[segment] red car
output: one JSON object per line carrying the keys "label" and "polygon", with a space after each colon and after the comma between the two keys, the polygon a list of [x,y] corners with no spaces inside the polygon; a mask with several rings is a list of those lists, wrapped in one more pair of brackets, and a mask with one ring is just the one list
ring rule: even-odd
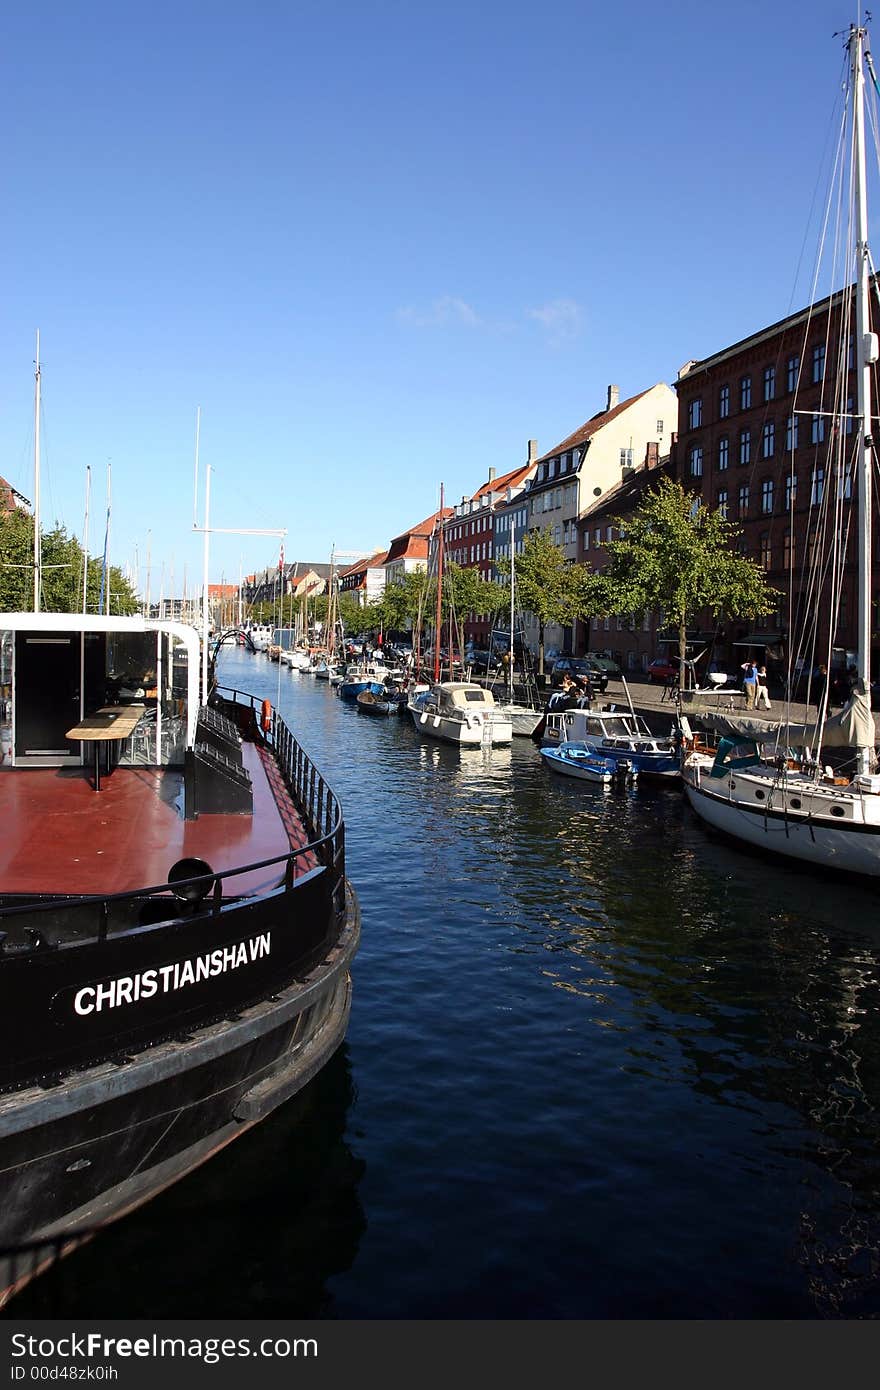
{"label": "red car", "polygon": [[664,683],[679,676],[679,663],[666,657],[658,657],[649,664],[647,671],[649,682]]}

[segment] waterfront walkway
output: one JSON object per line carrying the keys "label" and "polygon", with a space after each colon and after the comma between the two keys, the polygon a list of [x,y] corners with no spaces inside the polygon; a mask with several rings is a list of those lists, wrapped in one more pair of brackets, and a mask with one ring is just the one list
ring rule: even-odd
{"label": "waterfront walkway", "polygon": [[[738,690],[704,690],[692,691],[684,690],[682,694],[681,713],[689,718],[707,714],[743,714],[747,712],[745,698]],[[637,711],[646,715],[675,717],[677,707],[675,690],[651,682],[640,675],[626,678],[633,705]],[[816,703],[794,702],[787,704],[782,695],[770,693],[771,707],[755,709],[753,713],[774,723],[787,718],[796,723],[807,723],[817,719]],[[611,680],[602,698],[603,703],[614,702],[626,704],[626,693],[622,680]]]}

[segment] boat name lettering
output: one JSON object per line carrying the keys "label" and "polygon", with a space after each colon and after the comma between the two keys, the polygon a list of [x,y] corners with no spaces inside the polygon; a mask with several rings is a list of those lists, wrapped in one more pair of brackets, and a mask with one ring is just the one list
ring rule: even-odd
{"label": "boat name lettering", "polygon": [[271,933],[267,932],[222,948],[217,948],[198,957],[148,969],[134,975],[127,975],[80,988],[74,996],[74,1011],[83,1016],[149,999],[158,994],[165,994],[254,962],[271,954]]}

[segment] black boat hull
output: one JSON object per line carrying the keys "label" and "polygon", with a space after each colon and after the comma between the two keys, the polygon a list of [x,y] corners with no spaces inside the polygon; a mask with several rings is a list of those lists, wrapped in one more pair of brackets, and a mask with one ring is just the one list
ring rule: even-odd
{"label": "black boat hull", "polygon": [[359,940],[359,914],[354,892],[346,891],[346,919],[336,944],[307,975],[237,1013],[119,1060],[107,1061],[66,1076],[57,1086],[36,1085],[0,1098],[0,1169],[3,1173],[4,1199],[0,1213],[0,1304],[56,1257],[188,1173],[304,1087],[343,1042],[350,1008],[350,965]]}

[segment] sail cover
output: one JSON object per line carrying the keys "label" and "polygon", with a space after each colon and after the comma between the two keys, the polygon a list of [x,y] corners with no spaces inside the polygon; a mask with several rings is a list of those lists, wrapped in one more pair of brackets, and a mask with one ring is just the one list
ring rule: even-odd
{"label": "sail cover", "polygon": [[714,714],[706,713],[702,717],[707,727],[725,735],[737,735],[762,744],[779,744],[792,747],[808,746],[845,747],[874,747],[877,741],[876,729],[867,694],[861,689],[854,692],[851,698],[841,710],[821,723],[790,724],[773,722],[757,717]]}

